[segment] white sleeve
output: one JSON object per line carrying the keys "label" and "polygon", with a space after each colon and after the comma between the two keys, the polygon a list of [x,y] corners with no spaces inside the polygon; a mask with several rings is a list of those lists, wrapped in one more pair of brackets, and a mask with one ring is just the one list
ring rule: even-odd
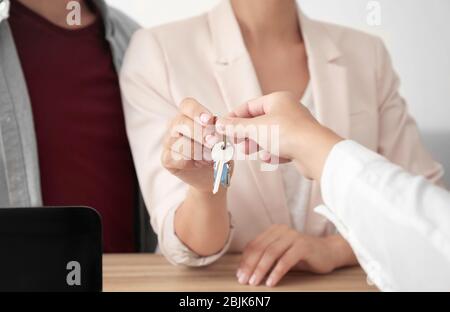
{"label": "white sleeve", "polygon": [[317,212],[322,214],[335,224],[341,234],[351,245],[362,267],[368,273],[368,278],[384,291],[450,291],[450,193],[442,188],[433,185],[423,177],[411,175],[398,166],[394,165],[384,158],[352,141],[343,141],[335,146],[328,157],[323,171],[321,184],[324,201],[327,206],[316,207]]}

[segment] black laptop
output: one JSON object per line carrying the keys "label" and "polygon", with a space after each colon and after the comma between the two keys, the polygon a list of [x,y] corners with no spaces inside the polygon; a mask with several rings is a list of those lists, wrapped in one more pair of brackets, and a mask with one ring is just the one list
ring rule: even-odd
{"label": "black laptop", "polygon": [[66,292],[78,292],[82,291],[97,292],[102,290],[102,232],[100,215],[93,209],[85,207],[44,207],[40,208],[8,208],[0,209],[0,291],[34,291],[45,292],[49,291]]}

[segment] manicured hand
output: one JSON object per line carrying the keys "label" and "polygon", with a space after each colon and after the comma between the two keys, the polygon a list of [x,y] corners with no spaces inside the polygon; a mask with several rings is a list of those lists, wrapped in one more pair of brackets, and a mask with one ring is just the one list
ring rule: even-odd
{"label": "manicured hand", "polygon": [[253,286],[260,285],[266,278],[266,285],[270,287],[277,285],[287,272],[294,269],[307,271],[324,274],[332,271],[339,266],[338,255],[335,243],[335,236],[328,237],[315,237],[302,234],[292,229],[286,225],[273,225],[273,226],[249,243],[244,250],[237,274],[238,281],[242,284],[249,284]]}
{"label": "manicured hand", "polygon": [[175,234],[188,248],[201,257],[206,257],[216,254],[224,248],[230,233],[230,218],[227,207],[227,188],[221,187],[217,194],[213,194],[213,163],[211,159],[211,148],[218,142],[218,138],[215,134],[215,117],[203,106],[193,99],[187,98],[180,105],[178,114],[172,121],[167,132],[161,157],[162,165],[171,173],[187,184],[188,188],[185,198],[175,212],[174,225]]}
{"label": "manicured hand", "polygon": [[163,152],[161,157],[162,165],[173,174],[198,191],[212,191],[213,174],[211,156],[211,148],[218,140],[214,134],[215,130],[214,125],[215,119],[211,113],[203,106],[193,99],[188,98],[181,103],[179,109],[179,114],[172,120],[163,143],[164,147]]}
{"label": "manicured hand", "polygon": [[[216,125],[217,131],[230,137],[237,141],[244,141],[251,146],[253,141],[258,145],[258,149],[247,147],[243,150],[248,154],[262,149],[269,155],[260,158],[270,163],[272,158],[293,160],[303,175],[315,179],[320,179],[324,163],[332,147],[342,139],[330,130],[320,125],[311,114],[308,109],[299,103],[290,92],[276,92],[248,102],[238,107],[226,118],[219,118]],[[268,127],[279,127],[279,136],[274,140],[254,129],[268,129]]]}

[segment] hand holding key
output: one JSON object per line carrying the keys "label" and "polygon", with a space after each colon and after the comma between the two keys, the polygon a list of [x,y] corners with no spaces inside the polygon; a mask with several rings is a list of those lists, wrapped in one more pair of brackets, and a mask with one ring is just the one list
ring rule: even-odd
{"label": "hand holding key", "polygon": [[216,118],[203,106],[193,99],[186,99],[179,105],[179,112],[172,121],[166,135],[161,159],[163,167],[186,184],[188,188],[182,203],[177,207],[173,222],[175,232],[178,238],[195,253],[202,256],[208,256],[216,254],[225,247],[230,231],[230,217],[227,207],[227,193],[225,188],[219,188],[219,193],[212,195],[214,176],[214,168],[211,156],[211,150],[220,139],[215,136],[215,125]]}
{"label": "hand holding key", "polygon": [[[218,142],[221,143],[215,133],[215,122],[216,118],[203,106],[193,99],[188,98],[184,100],[180,105],[179,110],[179,114],[172,120],[163,143],[164,147],[161,160],[163,167],[192,187],[198,191],[205,192],[211,192],[215,176],[214,171],[214,163],[211,153],[213,148]],[[227,173],[228,181],[231,174],[231,158],[234,156],[232,151],[230,159],[224,158],[225,166],[221,166],[222,176],[224,171]],[[221,157],[220,153],[215,152],[216,158]],[[226,186],[226,181],[224,180],[222,184]],[[228,146],[232,147],[228,142],[227,149],[229,151]]]}
{"label": "hand holding key", "polygon": [[[249,153],[262,150],[265,154],[264,161],[271,162],[273,156],[281,160],[293,160],[303,175],[315,179],[319,179],[326,158],[331,147],[343,139],[327,128],[322,126],[312,115],[307,108],[300,104],[293,94],[288,92],[277,92],[249,101],[235,108],[228,118],[219,118],[216,124],[217,131],[239,141],[244,141],[246,145],[244,149],[245,153]],[[277,126],[279,135],[276,142],[268,140],[254,132],[244,130],[262,126],[267,127]],[[248,148],[248,144],[258,144],[258,149]]]}
{"label": "hand holding key", "polygon": [[203,192],[210,191],[212,186],[213,172],[213,163],[211,159],[211,148],[218,141],[214,134],[214,125],[215,119],[211,113],[194,99],[184,99],[180,105],[178,115],[173,118],[167,131],[165,139],[163,143],[163,150],[161,160],[163,167],[189,185],[198,190]]}

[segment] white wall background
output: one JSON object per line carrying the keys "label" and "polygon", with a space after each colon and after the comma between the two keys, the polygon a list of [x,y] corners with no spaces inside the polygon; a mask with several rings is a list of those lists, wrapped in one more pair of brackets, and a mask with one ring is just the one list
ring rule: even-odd
{"label": "white wall background", "polygon": [[[411,111],[418,121],[419,125],[423,130],[435,132],[450,131],[450,0],[379,0],[381,7],[381,26],[369,26],[366,21],[368,12],[367,7],[369,0],[298,0],[304,11],[311,17],[346,25],[373,33],[383,37],[392,55],[395,66],[402,79],[402,93],[406,98],[410,106]],[[220,0],[108,0],[109,3],[119,8],[145,26],[149,27],[202,13],[215,5]]]}
{"label": "white wall background", "polygon": [[[394,61],[394,65],[402,80],[401,92],[408,102],[411,113],[416,119],[428,145],[435,157],[447,167],[446,171],[450,173],[450,0],[377,0],[381,7],[381,26],[369,26],[367,22],[369,0],[297,0],[305,13],[314,18],[349,26],[379,35],[384,39]],[[202,13],[217,4],[220,0],[107,0],[110,4],[119,8],[144,26],[149,27]],[[450,177],[447,173],[447,179],[450,185]]]}

